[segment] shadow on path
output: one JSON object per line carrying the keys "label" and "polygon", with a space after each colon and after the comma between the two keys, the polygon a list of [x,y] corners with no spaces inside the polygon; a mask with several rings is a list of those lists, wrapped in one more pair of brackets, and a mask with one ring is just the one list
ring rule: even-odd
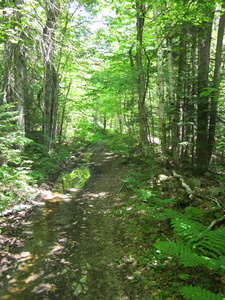
{"label": "shadow on path", "polygon": [[123,265],[119,263],[125,255],[123,229],[119,219],[113,217],[110,213],[116,206],[120,205],[121,199],[117,194],[120,189],[121,182],[117,172],[121,168],[116,157],[103,146],[95,149],[89,164],[91,175],[82,189],[70,189],[66,194],[50,193],[46,200],[44,208],[34,209],[28,220],[24,221],[23,227],[21,247],[16,248],[15,252],[3,257],[2,263],[0,299],[21,300],[45,299],[118,300],[139,299],[125,293],[124,283],[126,275]]}

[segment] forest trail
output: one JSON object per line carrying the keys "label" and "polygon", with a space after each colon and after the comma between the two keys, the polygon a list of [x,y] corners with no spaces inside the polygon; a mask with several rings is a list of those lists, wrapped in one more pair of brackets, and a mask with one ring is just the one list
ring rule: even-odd
{"label": "forest trail", "polygon": [[129,265],[120,263],[127,255],[126,251],[129,242],[124,235],[126,224],[118,217],[113,216],[109,213],[123,202],[118,194],[122,184],[119,174],[126,175],[126,167],[121,166],[118,159],[114,154],[110,153],[105,145],[98,145],[94,150],[88,165],[91,175],[82,189],[71,189],[65,194],[53,193],[48,196],[43,207],[34,209],[23,221],[17,247],[10,253],[2,254],[0,281],[0,299],[21,300],[49,299],[114,300],[147,299],[137,295],[130,285],[125,284]]}

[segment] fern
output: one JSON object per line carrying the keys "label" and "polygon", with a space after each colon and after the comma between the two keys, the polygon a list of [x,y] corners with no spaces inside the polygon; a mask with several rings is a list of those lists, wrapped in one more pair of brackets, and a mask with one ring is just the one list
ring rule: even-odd
{"label": "fern", "polygon": [[204,231],[199,235],[199,239],[197,242],[193,243],[194,248],[205,255],[210,256],[208,257],[218,258],[219,256],[223,256],[225,253],[225,228],[221,228],[213,231],[207,229]]}
{"label": "fern", "polygon": [[157,214],[158,219],[161,220],[173,219],[177,218],[181,218],[182,216],[182,214],[178,211],[171,209],[164,209],[161,213]]}
{"label": "fern", "polygon": [[190,246],[197,254],[207,256],[216,259],[220,256],[223,256],[225,253],[225,228],[218,229],[212,231],[202,224],[198,222],[188,219],[181,219],[177,218],[171,221],[172,226],[178,238],[183,242],[190,245]]}
{"label": "fern", "polygon": [[165,254],[180,260],[178,261],[186,267],[191,267],[204,266],[210,269],[216,269],[219,264],[219,263],[216,262],[218,261],[211,258],[200,256],[193,252],[193,250],[190,245],[185,244],[181,242],[175,242],[159,241],[155,243],[154,244],[154,248],[155,247],[165,253]]}
{"label": "fern", "polygon": [[[223,272],[225,271],[225,228],[223,228],[212,230],[197,221],[199,216],[197,212],[194,218],[191,218],[191,214],[183,216],[175,213],[174,218],[171,219],[171,223],[176,237],[176,241],[159,241],[153,244],[153,246],[160,250],[165,254],[174,258],[186,267],[202,267],[212,270],[219,270]],[[180,290],[181,295],[186,299],[195,300],[220,300],[225,299],[219,294],[215,294],[207,290],[200,287],[186,286]],[[169,216],[173,216],[173,214],[169,211]]]}
{"label": "fern", "polygon": [[190,300],[220,300],[225,299],[220,294],[216,294],[209,291],[205,289],[203,289],[200,287],[186,286],[180,289],[180,293],[185,299]]}
{"label": "fern", "polygon": [[171,224],[174,230],[175,234],[179,237],[184,241],[188,242],[191,239],[198,236],[202,231],[206,229],[206,227],[200,223],[189,219],[183,218],[178,218],[171,220]]}
{"label": "fern", "polygon": [[191,219],[195,221],[200,221],[202,219],[203,215],[203,214],[201,210],[195,207],[191,206],[187,206],[184,210],[185,214],[185,217],[189,219]]}

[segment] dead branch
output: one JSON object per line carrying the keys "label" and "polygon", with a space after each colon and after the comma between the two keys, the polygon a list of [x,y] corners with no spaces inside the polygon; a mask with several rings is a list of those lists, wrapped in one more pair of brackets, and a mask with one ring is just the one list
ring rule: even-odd
{"label": "dead branch", "polygon": [[225,220],[225,215],[220,218],[211,222],[211,224],[206,228],[210,230],[211,230],[216,226],[224,222]]}
{"label": "dead branch", "polygon": [[191,189],[188,184],[186,184],[183,177],[179,174],[177,174],[175,170],[172,170],[173,176],[177,178],[178,178],[181,183],[182,187],[183,186],[187,193],[190,200],[193,200],[193,193]]}

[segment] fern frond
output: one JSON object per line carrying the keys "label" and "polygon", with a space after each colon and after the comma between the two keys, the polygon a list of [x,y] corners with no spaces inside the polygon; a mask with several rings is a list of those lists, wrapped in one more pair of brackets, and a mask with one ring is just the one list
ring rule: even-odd
{"label": "fern frond", "polygon": [[204,266],[205,262],[206,262],[203,256],[198,256],[198,255],[192,252],[182,252],[180,255],[179,261],[186,267],[193,267],[200,266]]}
{"label": "fern frond", "polygon": [[198,241],[193,243],[193,247],[200,253],[204,253],[203,254],[216,259],[220,256],[221,256],[225,255],[225,228],[219,228],[221,229],[213,230],[206,230],[202,232],[199,236],[198,235],[199,239]]}
{"label": "fern frond", "polygon": [[179,242],[157,241],[159,242],[154,243],[153,246],[160,250],[167,255],[174,257],[179,259],[180,263],[181,263],[186,267],[195,267],[201,265],[205,265],[206,262],[204,258],[192,252],[192,250],[189,246]]}
{"label": "fern frond", "polygon": [[185,215],[186,218],[191,219],[195,221],[200,221],[202,219],[203,215],[202,211],[201,210],[197,208],[192,206],[189,206],[184,209]]}
{"label": "fern frond", "polygon": [[187,242],[191,239],[194,238],[196,238],[202,231],[206,230],[206,226],[200,223],[189,219],[183,218],[178,218],[171,220],[171,223],[175,233],[178,236],[183,240]]}
{"label": "fern frond", "polygon": [[167,255],[175,256],[177,257],[180,253],[179,249],[178,251],[177,243],[176,242],[168,241],[170,242],[166,241],[158,241],[154,243],[153,246],[161,251],[162,251]]}
{"label": "fern frond", "polygon": [[202,256],[197,254],[193,252],[193,250],[190,245],[179,242],[158,241],[152,245],[161,251],[166,255],[172,256],[173,257],[179,260],[179,262],[185,266],[186,267],[192,267],[203,266],[209,269],[216,269],[221,268],[220,261],[206,256]]}
{"label": "fern frond", "polygon": [[161,217],[162,215],[163,219],[172,219],[172,220],[176,218],[182,218],[182,214],[179,212],[175,210],[171,209],[164,209],[162,213],[161,212]]}
{"label": "fern frond", "polygon": [[172,219],[171,223],[177,236],[184,242],[189,244],[194,250],[197,254],[207,256],[216,259],[220,256],[223,256],[225,253],[225,228],[215,230],[211,230],[202,224],[192,220],[188,219],[181,219],[177,218],[173,220]]}
{"label": "fern frond", "polygon": [[211,291],[204,289],[200,288],[202,287],[184,286],[186,287],[181,288],[179,292],[185,299],[190,300],[222,300],[223,298],[224,297],[219,294],[216,294],[211,292]]}

